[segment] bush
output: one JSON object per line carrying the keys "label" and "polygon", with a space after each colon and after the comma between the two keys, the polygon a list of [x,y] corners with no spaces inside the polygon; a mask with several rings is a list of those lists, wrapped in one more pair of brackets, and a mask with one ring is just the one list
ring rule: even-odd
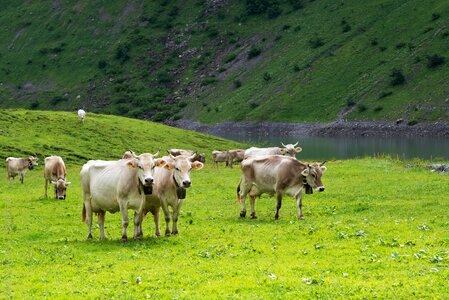
{"label": "bush", "polygon": [[248,55],[248,59],[251,59],[260,55],[261,53],[261,49],[258,47],[252,47],[249,52]]}
{"label": "bush", "polygon": [[293,69],[294,72],[299,72],[301,69],[299,65],[298,64],[294,64]]}
{"label": "bush", "polygon": [[431,16],[432,21],[434,21],[440,18],[442,16],[438,13],[432,13],[432,18]]}
{"label": "bush", "polygon": [[59,102],[68,101],[69,99],[65,97],[61,96],[55,96],[50,100],[50,104],[53,105],[57,105]]}
{"label": "bush", "polygon": [[297,32],[301,30],[301,26],[299,25],[298,25],[294,27],[294,32]]}
{"label": "bush", "polygon": [[342,32],[344,33],[348,32],[352,29],[350,25],[348,24],[344,24],[342,28]]}
{"label": "bush", "polygon": [[445,57],[435,54],[434,55],[428,56],[427,57],[427,67],[430,68],[435,68],[445,63]]}
{"label": "bush", "polygon": [[228,63],[234,60],[237,56],[237,54],[235,53],[231,53],[227,55],[223,58],[223,62],[225,63]]}
{"label": "bush", "polygon": [[374,108],[374,112],[379,112],[383,110],[383,107],[382,106],[378,106]]}
{"label": "bush", "polygon": [[404,75],[403,75],[401,70],[395,68],[395,69],[392,70],[390,76],[392,78],[390,83],[392,86],[396,86],[401,85],[405,83],[405,79]]}
{"label": "bush", "polygon": [[263,75],[263,79],[267,82],[271,80],[272,78],[271,74],[267,72],[266,71]]}
{"label": "bush", "polygon": [[309,43],[310,47],[314,49],[318,48],[324,45],[324,41],[320,38],[319,37],[315,37],[311,39],[310,38]]}
{"label": "bush", "polygon": [[104,60],[100,60],[98,63],[98,67],[99,69],[103,69],[107,66],[107,62]]}
{"label": "bush", "polygon": [[298,10],[303,8],[304,6],[302,2],[302,0],[288,0],[288,3],[291,5],[294,10]]}
{"label": "bush", "polygon": [[267,9],[267,14],[270,19],[273,19],[278,17],[282,12],[281,7],[280,9],[279,5],[273,5]]}
{"label": "bush", "polygon": [[234,86],[236,89],[241,87],[242,86],[242,82],[241,81],[236,79],[236,81],[235,79],[233,83],[234,85]]}
{"label": "bush", "polygon": [[115,57],[118,60],[123,63],[130,59],[130,57],[128,53],[130,49],[130,45],[128,44],[119,44],[116,50]]}
{"label": "bush", "polygon": [[285,31],[290,29],[291,27],[291,25],[285,24],[287,25],[283,25],[282,30]]}
{"label": "bush", "polygon": [[358,104],[357,107],[358,111],[361,113],[367,110],[367,109],[366,105],[362,104]]}
{"label": "bush", "polygon": [[36,101],[31,102],[30,107],[32,109],[36,109],[38,108],[40,104],[38,100],[34,100]]}
{"label": "bush", "polygon": [[408,121],[407,125],[412,126],[417,124],[419,122],[416,120],[411,120],[409,121]]}
{"label": "bush", "polygon": [[378,41],[377,38],[372,38],[370,39],[370,43],[373,47],[374,46],[378,45]]}
{"label": "bush", "polygon": [[256,102],[250,102],[249,105],[251,109],[255,109],[260,105]]}
{"label": "bush", "polygon": [[391,91],[387,91],[389,92],[383,92],[379,95],[378,99],[381,99],[389,96],[393,94],[393,92]]}

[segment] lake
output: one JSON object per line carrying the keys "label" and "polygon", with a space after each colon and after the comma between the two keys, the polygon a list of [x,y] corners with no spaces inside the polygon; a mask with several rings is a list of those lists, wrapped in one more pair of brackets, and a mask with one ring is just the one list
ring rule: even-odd
{"label": "lake", "polygon": [[304,149],[298,154],[298,158],[322,160],[337,159],[344,159],[369,156],[382,154],[403,159],[420,158],[430,160],[440,158],[447,160],[449,159],[449,139],[440,137],[431,137],[427,138],[423,137],[303,137],[284,137],[261,135],[256,135],[253,133],[247,135],[240,132],[240,134],[224,133],[220,135],[221,137],[237,141],[260,146],[280,146],[282,141],[285,144],[299,142],[299,146]]}

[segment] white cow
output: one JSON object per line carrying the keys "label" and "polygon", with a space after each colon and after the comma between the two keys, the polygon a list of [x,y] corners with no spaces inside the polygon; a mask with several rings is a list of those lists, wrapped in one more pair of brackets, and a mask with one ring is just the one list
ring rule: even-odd
{"label": "white cow", "polygon": [[84,123],[85,117],[86,117],[86,113],[83,109],[79,109],[78,112],[78,117],[80,122]]}
{"label": "white cow", "polygon": [[244,157],[246,158],[250,156],[272,155],[282,155],[286,156],[295,157],[297,153],[301,152],[303,148],[299,147],[296,147],[298,143],[298,142],[295,144],[289,144],[285,145],[281,143],[283,147],[276,147],[262,148],[252,147],[246,150],[245,149]]}
{"label": "white cow", "polygon": [[128,216],[128,209],[132,209],[135,211],[134,220],[134,238],[139,239],[142,237],[141,224],[143,218],[142,213],[143,204],[145,200],[145,195],[152,192],[154,166],[162,167],[166,162],[162,159],[155,160],[152,154],[147,153],[141,155],[136,158],[124,159],[116,161],[90,161],[84,165],[80,173],[83,192],[83,220],[88,224],[88,238],[92,238],[92,216],[93,212],[98,213],[98,220],[100,228],[100,238],[105,239],[104,227],[105,211],[113,213],[120,211],[122,219],[122,241],[127,241],[127,234],[126,232],[129,221]]}
{"label": "white cow", "polygon": [[27,170],[31,170],[36,166],[38,165],[37,160],[38,162],[38,158],[33,157],[35,156],[31,156],[27,158],[20,158],[10,157],[6,158],[6,165],[8,176],[8,181],[12,180],[10,178],[15,179],[16,176],[19,175],[19,180],[23,185],[24,175],[27,171]]}
{"label": "white cow", "polygon": [[[180,209],[186,196],[186,188],[191,187],[190,172],[192,169],[199,170],[203,167],[203,163],[196,161],[192,162],[194,155],[189,157],[181,155],[175,157],[171,155],[162,158],[167,162],[164,166],[155,167],[154,177],[153,194],[146,196],[144,214],[150,211],[153,215],[156,229],[155,233],[157,237],[160,235],[159,222],[159,215],[161,206],[164,214],[166,225],[165,235],[178,234],[177,222]],[[169,205],[173,212],[172,216],[173,224],[172,230],[170,233],[170,216]]]}

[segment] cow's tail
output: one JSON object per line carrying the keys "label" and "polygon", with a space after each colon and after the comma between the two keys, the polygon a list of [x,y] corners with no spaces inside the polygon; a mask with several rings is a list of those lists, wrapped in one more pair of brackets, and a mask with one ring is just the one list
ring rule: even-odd
{"label": "cow's tail", "polygon": [[82,222],[85,222],[86,220],[86,208],[84,203],[83,202],[82,217]]}
{"label": "cow's tail", "polygon": [[237,203],[238,203],[242,202],[240,200],[240,188],[242,180],[241,178],[237,187]]}

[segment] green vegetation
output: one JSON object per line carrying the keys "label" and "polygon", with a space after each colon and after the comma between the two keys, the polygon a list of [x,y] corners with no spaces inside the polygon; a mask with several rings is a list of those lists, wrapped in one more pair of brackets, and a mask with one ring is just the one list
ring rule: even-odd
{"label": "green vegetation", "polygon": [[180,235],[170,237],[153,238],[154,226],[150,215],[144,221],[144,240],[120,243],[121,222],[118,214],[106,214],[106,240],[100,242],[98,228],[94,229],[94,240],[87,240],[87,226],[81,222],[82,199],[79,178],[80,166],[89,158],[117,159],[127,147],[139,152],[175,147],[205,150],[241,146],[224,140],[151,123],[110,116],[89,114],[84,125],[77,122],[75,113],[60,113],[13,111],[2,111],[1,156],[36,154],[42,159],[46,154],[59,154],[68,161],[68,179],[72,182],[65,201],[43,198],[43,164],[26,174],[24,184],[6,182],[6,176],[0,176],[0,193],[3,230],[0,255],[1,271],[0,291],[5,298],[62,298],[79,299],[94,298],[159,299],[176,298],[189,299],[228,298],[301,299],[314,298],[443,298],[447,292],[446,284],[449,277],[448,199],[447,189],[448,177],[429,172],[422,161],[404,162],[387,158],[371,158],[327,162],[328,170],[322,178],[327,191],[304,196],[303,207],[306,220],[298,221],[294,201],[285,197],[278,221],[274,221],[275,200],[267,196],[258,199],[256,204],[259,220],[239,218],[240,206],[236,204],[236,188],[240,175],[239,169],[214,168],[208,161],[205,168],[191,174],[193,185],[189,190],[179,220]]}
{"label": "green vegetation", "polygon": [[[189,118],[209,123],[227,120],[302,121],[330,121],[340,117],[350,120],[394,120],[400,117],[406,120],[447,122],[446,80],[449,76],[446,60],[449,56],[447,19],[449,15],[449,2],[441,0],[425,3],[418,0],[332,1],[269,0],[243,1],[160,0],[139,2],[121,1],[93,1],[81,0],[74,2],[10,1],[2,6],[0,41],[0,101],[1,107],[19,107],[31,109],[73,110],[80,107],[90,111],[163,121],[176,118]],[[362,111],[350,109],[348,99],[355,104],[362,102],[368,109]],[[426,103],[418,112],[413,109],[419,103]],[[378,98],[386,90],[391,93],[389,97]],[[255,109],[246,104],[256,102],[260,104]],[[379,106],[383,107],[381,115],[373,110]],[[265,80],[265,73],[270,74],[272,80]],[[394,75],[390,77],[393,69],[401,72]],[[182,108],[178,102],[187,103]]]}

